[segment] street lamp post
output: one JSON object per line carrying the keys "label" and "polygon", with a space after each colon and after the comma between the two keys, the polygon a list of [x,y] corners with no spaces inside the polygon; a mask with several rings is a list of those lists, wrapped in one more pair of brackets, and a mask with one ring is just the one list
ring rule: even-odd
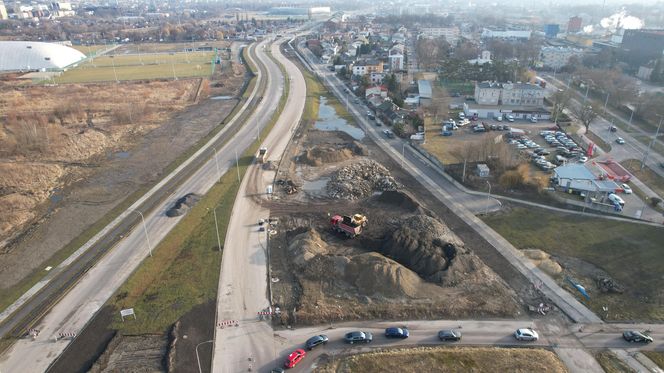
{"label": "street lamp post", "polygon": [[[216,235],[218,244],[219,251],[221,251],[220,233],[219,232],[218,221],[216,211],[216,207],[212,208],[215,224]],[[208,211],[211,209],[207,208]]]}
{"label": "street lamp post", "polygon": [[486,182],[487,183],[489,188],[488,191],[487,198],[487,202],[485,211],[485,215],[488,215],[488,211],[490,202],[491,190],[491,185],[489,181],[487,179]]}
{"label": "street lamp post", "polygon": [[199,373],[202,373],[202,369],[201,367],[200,360],[198,352],[198,347],[203,344],[207,343],[211,343],[215,341],[213,340],[209,340],[200,343],[196,345],[195,349],[197,360],[199,371]]}
{"label": "street lamp post", "polygon": [[629,120],[628,125],[629,126],[631,127],[632,123],[632,121],[635,109],[634,111],[634,108],[630,105],[627,106],[630,108],[631,112]]}
{"label": "street lamp post", "polygon": [[655,114],[660,117],[660,120],[657,129],[653,138],[649,144],[649,145],[642,161],[641,167],[641,171],[644,168],[650,152],[652,147],[654,143],[657,139],[662,123],[663,118],[664,120],[664,116],[663,116],[659,114]]}
{"label": "street lamp post", "polygon": [[146,239],[146,242],[148,246],[149,252],[149,256],[152,257],[152,249],[145,221],[144,216],[140,211],[136,210],[130,210],[139,214],[141,218],[142,222],[142,226],[143,226]]}
{"label": "street lamp post", "polygon": [[237,149],[235,149],[235,153],[236,167],[238,182],[239,184],[241,180],[240,177],[239,162],[238,160]]}

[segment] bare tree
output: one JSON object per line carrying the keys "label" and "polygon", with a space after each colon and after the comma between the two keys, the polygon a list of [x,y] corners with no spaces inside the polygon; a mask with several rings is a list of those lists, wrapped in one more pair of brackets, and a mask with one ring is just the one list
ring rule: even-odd
{"label": "bare tree", "polygon": [[582,105],[575,108],[574,113],[579,120],[580,120],[585,127],[586,133],[588,132],[591,123],[598,115],[598,108],[594,105]]}
{"label": "bare tree", "polygon": [[560,116],[569,106],[570,101],[571,97],[569,90],[559,90],[554,94],[553,99],[554,103],[553,110],[552,115],[553,113],[554,122],[558,123],[557,122]]}

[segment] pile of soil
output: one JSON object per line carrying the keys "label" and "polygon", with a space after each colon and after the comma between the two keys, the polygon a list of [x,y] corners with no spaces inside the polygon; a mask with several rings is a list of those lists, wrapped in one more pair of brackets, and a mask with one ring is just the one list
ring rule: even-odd
{"label": "pile of soil", "polygon": [[350,159],[355,155],[364,156],[368,155],[368,151],[366,147],[356,141],[350,143],[333,145],[316,145],[305,151],[300,158],[301,161],[311,166],[318,167],[324,164],[340,162]]}
{"label": "pile of soil", "polygon": [[166,213],[167,217],[172,217],[184,215],[191,208],[200,200],[201,196],[194,193],[189,193],[176,201],[176,202]]}
{"label": "pile of soil", "polygon": [[162,372],[166,370],[164,364],[164,358],[168,345],[168,338],[164,335],[152,335],[124,336],[118,333],[110,342],[105,352],[99,358],[89,371],[93,373],[112,372]]}
{"label": "pile of soil", "polygon": [[538,267],[545,272],[551,276],[555,276],[560,274],[563,270],[560,264],[551,258],[549,254],[541,250],[537,249],[526,249],[521,252],[527,257]]}
{"label": "pile of soil", "polygon": [[333,173],[330,181],[327,185],[327,191],[330,197],[338,199],[346,199],[353,200],[369,196],[376,191],[381,191],[394,190],[398,189],[398,185],[390,173],[385,167],[374,161],[362,161],[344,167]]}

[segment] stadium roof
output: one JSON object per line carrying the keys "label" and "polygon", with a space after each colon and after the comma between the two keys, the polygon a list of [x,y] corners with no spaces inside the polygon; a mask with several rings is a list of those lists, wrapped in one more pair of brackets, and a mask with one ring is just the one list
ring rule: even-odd
{"label": "stadium roof", "polygon": [[47,69],[60,69],[77,62],[85,58],[84,54],[72,48],[59,44],[28,41],[0,41],[0,71],[13,71]]}

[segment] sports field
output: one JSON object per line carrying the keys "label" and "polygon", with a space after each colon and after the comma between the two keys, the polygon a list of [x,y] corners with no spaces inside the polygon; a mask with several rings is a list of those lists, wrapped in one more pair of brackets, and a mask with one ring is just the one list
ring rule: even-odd
{"label": "sports field", "polygon": [[177,53],[130,54],[126,55],[107,55],[97,58],[93,58],[65,72],[53,81],[57,83],[76,83],[110,81],[153,79],[168,79],[207,76],[212,74],[212,63],[214,56],[214,52],[194,52],[186,53]]}

